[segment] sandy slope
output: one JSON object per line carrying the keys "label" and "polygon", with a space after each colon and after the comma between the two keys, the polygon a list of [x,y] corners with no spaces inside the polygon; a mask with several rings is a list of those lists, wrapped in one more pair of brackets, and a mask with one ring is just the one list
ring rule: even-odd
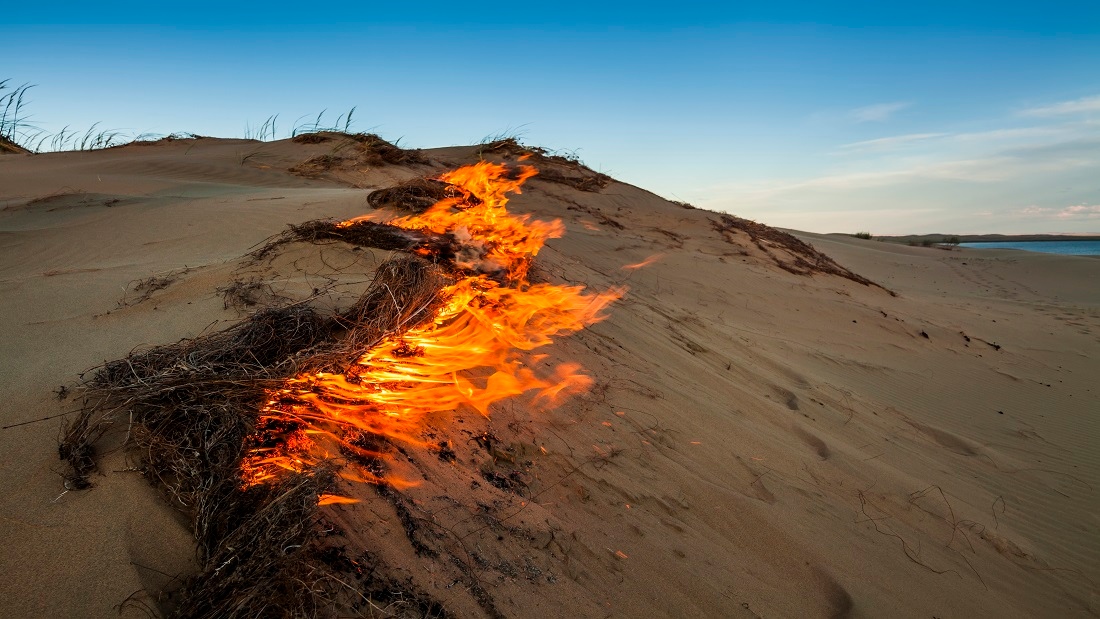
{"label": "sandy slope", "polygon": [[[800,237],[899,296],[833,276],[798,276],[780,269],[743,235],[722,235],[713,228],[714,213],[681,208],[633,186],[615,183],[595,194],[535,178],[512,209],[565,220],[569,232],[539,254],[538,276],[603,289],[624,283],[630,290],[606,321],[555,345],[554,357],[579,361],[597,381],[592,392],[547,412],[509,401],[486,420],[471,411],[439,416],[425,432],[456,447],[456,465],[409,448],[399,465],[422,484],[403,492],[421,528],[407,536],[393,506],[368,485],[347,489],[364,503],[325,508],[356,550],[370,550],[370,561],[462,616],[745,616],[1054,617],[1100,615],[1100,464],[1096,447],[1100,442],[1100,260],[986,250],[944,251],[809,234]],[[241,277],[255,277],[291,299],[335,280],[353,297],[386,253],[296,245],[267,265],[249,266],[240,256],[288,223],[367,212],[364,190],[476,160],[476,148],[426,150],[432,165],[351,170],[334,180],[304,179],[285,170],[331,146],[202,139],[81,153],[0,156],[0,383],[3,426],[72,409],[52,393],[98,362],[125,356],[135,346],[172,342],[239,319],[215,290]],[[62,493],[56,450],[57,419],[0,430],[1,616],[109,616],[126,597],[194,569],[187,524],[117,451],[106,458],[92,491]],[[487,483],[483,472],[514,472],[526,485],[511,493]],[[476,599],[451,557],[472,565],[489,601]],[[160,276],[167,286],[144,294],[135,281]],[[488,449],[472,439],[485,431],[499,439]],[[657,255],[656,263],[636,271],[621,268]],[[143,616],[134,604],[122,613]]]}

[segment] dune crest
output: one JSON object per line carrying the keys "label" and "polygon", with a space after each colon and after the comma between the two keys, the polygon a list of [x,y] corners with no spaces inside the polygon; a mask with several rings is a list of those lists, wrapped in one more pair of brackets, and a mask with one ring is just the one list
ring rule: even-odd
{"label": "dune crest", "polygon": [[325,316],[348,309],[399,247],[362,247],[334,235],[307,240],[285,236],[266,254],[264,243],[303,221],[352,219],[377,207],[381,221],[428,207],[449,191],[428,178],[481,159],[540,167],[508,208],[537,220],[562,220],[564,235],[550,239],[529,267],[531,282],[630,291],[598,322],[552,344],[554,359],[579,364],[593,380],[588,390],[545,408],[515,399],[424,418],[417,445],[371,444],[387,454],[387,474],[417,483],[408,487],[326,480],[342,498],[318,508],[312,539],[346,586],[331,589],[341,605],[396,616],[996,616],[1090,616],[1100,612],[1097,528],[1100,346],[1100,260],[991,251],[946,251],[795,232],[790,242],[762,224],[731,226],[729,216],[683,206],[515,142],[409,151],[352,136],[263,143],[248,140],[176,139],[95,151],[0,158],[0,281],[4,314],[2,387],[6,402],[0,441],[5,584],[0,609],[4,616],[97,616],[172,611],[173,598],[157,598],[191,578],[218,578],[235,570],[232,552],[211,564],[195,553],[195,515],[160,496],[155,468],[124,443],[136,441],[124,406],[96,446],[88,489],[66,488],[57,451],[58,419],[25,423],[79,408],[72,396],[81,371],[157,346],[216,334],[269,307],[308,307]]}

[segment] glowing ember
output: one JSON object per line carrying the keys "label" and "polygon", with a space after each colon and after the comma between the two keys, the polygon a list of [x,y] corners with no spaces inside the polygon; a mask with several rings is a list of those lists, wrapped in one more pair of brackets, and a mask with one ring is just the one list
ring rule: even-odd
{"label": "glowing ember", "polygon": [[[440,179],[455,186],[463,197],[443,199],[422,214],[396,219],[387,223],[410,230],[453,235],[460,247],[454,263],[459,270],[457,281],[442,291],[446,302],[430,323],[387,338],[363,354],[352,369],[343,375],[320,373],[299,375],[274,392],[260,414],[256,444],[243,465],[245,484],[255,484],[274,478],[284,470],[298,471],[328,458],[340,458],[342,453],[379,459],[378,436],[424,446],[417,437],[424,415],[468,406],[487,416],[492,403],[531,391],[533,402],[551,406],[566,396],[580,392],[592,382],[575,363],[562,363],[550,368],[545,355],[530,352],[551,343],[553,337],[574,332],[602,319],[605,308],[622,294],[623,288],[593,295],[583,295],[583,287],[528,283],[527,274],[532,259],[548,239],[560,237],[565,229],[560,220],[547,222],[510,214],[506,211],[507,193],[519,193],[522,183],[538,172],[526,165],[514,170],[499,164],[483,162],[446,173]],[[348,480],[377,482],[377,474],[345,468],[341,474]],[[339,497],[325,496],[323,503],[343,502]],[[387,475],[386,483],[399,485],[404,482]]]}

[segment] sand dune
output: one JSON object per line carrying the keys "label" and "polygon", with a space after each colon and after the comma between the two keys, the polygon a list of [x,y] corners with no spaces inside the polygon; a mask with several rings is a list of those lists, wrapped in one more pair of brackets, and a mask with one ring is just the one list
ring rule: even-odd
{"label": "sand dune", "polygon": [[[512,400],[495,406],[489,420],[471,410],[430,419],[424,438],[453,445],[454,463],[427,449],[408,448],[395,466],[421,482],[394,499],[365,483],[344,488],[362,503],[321,508],[353,555],[457,616],[958,617],[1059,617],[1100,615],[1100,386],[1100,259],[987,250],[939,250],[796,232],[796,236],[880,288],[830,274],[799,275],[782,268],[786,249],[723,226],[717,213],[679,206],[631,185],[570,182],[578,172],[554,163],[511,201],[511,210],[564,221],[567,231],[538,254],[535,277],[602,290],[629,287],[606,320],[553,344],[554,357],[579,362],[594,380],[592,390],[545,411]],[[291,244],[267,264],[251,263],[244,254],[291,223],[368,213],[368,191],[488,158],[512,159],[471,146],[422,151],[426,163],[342,161],[304,176],[287,170],[338,150],[332,140],[314,144],[188,138],[88,152],[0,156],[0,286],[5,327],[0,335],[3,426],[63,413],[79,405],[68,396],[83,370],[142,348],[228,327],[251,309],[234,307],[217,291],[237,281],[254,281],[259,303],[301,298],[334,283],[332,304],[355,297],[389,253],[336,244]],[[111,438],[89,491],[64,491],[57,457],[59,418],[0,430],[3,617],[144,616],[158,592],[197,570],[190,522],[134,469],[139,457]],[[494,475],[518,480],[513,487],[495,487]],[[409,532],[407,514],[422,525]]]}

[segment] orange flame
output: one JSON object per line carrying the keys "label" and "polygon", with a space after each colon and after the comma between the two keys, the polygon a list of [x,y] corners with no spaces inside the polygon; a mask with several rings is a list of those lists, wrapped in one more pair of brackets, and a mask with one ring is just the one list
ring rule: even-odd
{"label": "orange flame", "polygon": [[[592,383],[577,364],[561,363],[552,368],[545,355],[529,353],[552,342],[555,337],[583,329],[605,317],[604,310],[626,290],[620,288],[593,295],[584,294],[583,287],[528,283],[529,263],[548,239],[560,237],[565,229],[560,219],[548,222],[506,212],[507,193],[519,193],[522,184],[537,173],[533,167],[521,166],[514,171],[501,164],[483,162],[446,173],[440,178],[460,189],[462,197],[443,199],[422,214],[395,219],[389,224],[412,230],[453,235],[461,247],[455,262],[463,276],[442,291],[447,300],[430,323],[389,337],[365,352],[347,374],[300,374],[272,393],[259,418],[259,430],[267,439],[251,450],[242,467],[245,484],[263,483],[285,470],[299,471],[322,460],[347,455],[378,459],[385,456],[372,447],[371,437],[384,437],[427,447],[418,437],[424,415],[469,407],[487,416],[494,401],[533,392],[533,402],[552,406],[565,397],[585,390]],[[344,469],[341,474],[346,480],[382,482],[377,473]],[[398,485],[415,483],[386,476],[385,482]],[[325,503],[337,502],[328,495]]]}
{"label": "orange flame", "polygon": [[323,505],[338,504],[354,504],[360,502],[359,500],[332,494],[320,494],[318,497],[318,505],[325,506]]}
{"label": "orange flame", "polygon": [[650,256],[640,262],[626,265],[621,268],[624,270],[636,270],[651,265],[664,257],[665,253],[659,253]]}

